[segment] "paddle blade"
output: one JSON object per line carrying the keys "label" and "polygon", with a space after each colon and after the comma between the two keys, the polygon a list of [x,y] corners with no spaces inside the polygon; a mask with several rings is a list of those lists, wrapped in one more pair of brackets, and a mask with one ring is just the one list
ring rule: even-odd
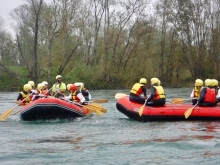
{"label": "paddle blade", "polygon": [[94,112],[98,115],[100,115],[98,116],[102,115],[102,112],[100,110],[96,109],[95,109],[92,107],[87,105],[83,106],[85,107],[90,111]]}
{"label": "paddle blade", "polygon": [[116,93],[115,98],[116,99],[117,99],[124,97],[129,95],[122,93]]}
{"label": "paddle blade", "polygon": [[102,112],[105,113],[107,113],[107,110],[100,105],[98,104],[90,104],[86,105],[89,106],[95,109],[97,109]]}
{"label": "paddle blade", "polygon": [[145,105],[145,104],[139,108],[139,115],[142,116]]}
{"label": "paddle blade", "polygon": [[94,100],[91,102],[102,103],[107,103],[109,101],[105,99],[101,100]]}
{"label": "paddle blade", "polygon": [[172,101],[172,103],[177,104],[181,104],[185,101],[181,98],[174,98]]}
{"label": "paddle blade", "polygon": [[0,119],[1,121],[5,121],[11,114],[13,112],[14,108],[11,109],[6,111],[2,114],[0,115]]}
{"label": "paddle blade", "polygon": [[186,110],[184,114],[186,119],[191,115],[192,111],[194,108],[193,106],[191,109],[190,107],[187,111]]}

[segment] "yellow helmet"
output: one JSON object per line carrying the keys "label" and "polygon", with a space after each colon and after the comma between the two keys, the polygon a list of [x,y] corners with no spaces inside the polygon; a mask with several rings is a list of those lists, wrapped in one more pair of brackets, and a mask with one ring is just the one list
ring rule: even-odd
{"label": "yellow helmet", "polygon": [[151,80],[151,84],[158,84],[159,83],[159,79],[157,78],[152,78]]}
{"label": "yellow helmet", "polygon": [[37,85],[38,90],[42,90],[44,86],[44,84],[40,83]]}
{"label": "yellow helmet", "polygon": [[23,90],[26,92],[32,89],[32,86],[30,84],[26,84],[23,86]]}
{"label": "yellow helmet", "polygon": [[73,84],[69,84],[66,86],[68,91],[70,90],[70,86]]}
{"label": "yellow helmet", "polygon": [[200,79],[196,79],[195,82],[195,86],[203,86],[203,81]]}
{"label": "yellow helmet", "polygon": [[62,76],[61,75],[57,75],[56,77],[56,81],[58,78],[62,78]]}
{"label": "yellow helmet", "polygon": [[44,85],[48,85],[48,82],[47,81],[43,81],[42,84]]}
{"label": "yellow helmet", "polygon": [[139,82],[139,83],[144,84],[148,83],[146,82],[148,81],[144,78],[141,78]]}
{"label": "yellow helmet", "polygon": [[35,85],[34,81],[29,81],[28,84],[30,84],[33,88]]}
{"label": "yellow helmet", "polygon": [[213,84],[211,80],[212,79],[206,79],[205,82],[205,86],[213,86]]}
{"label": "yellow helmet", "polygon": [[218,80],[214,79],[212,79],[213,86],[218,86]]}

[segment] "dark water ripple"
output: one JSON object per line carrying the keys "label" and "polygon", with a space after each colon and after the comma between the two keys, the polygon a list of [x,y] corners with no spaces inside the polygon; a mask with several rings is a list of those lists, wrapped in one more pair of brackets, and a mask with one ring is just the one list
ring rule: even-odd
{"label": "dark water ripple", "polygon": [[[13,115],[4,122],[0,122],[0,164],[7,165],[28,165],[39,164],[52,165],[57,164],[68,165],[77,164],[84,165],[92,164],[101,165],[105,164],[136,165],[142,164],[163,165],[184,165],[188,164],[215,165],[220,164],[220,160],[219,156],[220,150],[220,122],[155,122],[143,123],[131,120],[122,114],[118,112],[115,106],[116,101],[113,96],[118,92],[128,93],[128,90],[121,91],[117,90],[102,90],[98,91],[91,91],[94,99],[109,99],[109,102],[103,105],[109,112],[102,116],[98,116],[94,115],[88,118],[83,118],[72,121],[63,120],[45,121],[25,122],[20,120],[18,115]],[[15,106],[14,101],[18,93],[11,93],[3,92],[0,98],[0,113]],[[188,98],[192,89],[166,89],[169,98],[181,97]],[[19,110],[18,106],[15,111]]]}

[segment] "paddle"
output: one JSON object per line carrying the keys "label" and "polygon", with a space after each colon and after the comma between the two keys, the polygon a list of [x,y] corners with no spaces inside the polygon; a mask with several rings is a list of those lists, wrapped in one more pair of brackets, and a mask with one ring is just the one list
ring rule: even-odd
{"label": "paddle", "polygon": [[[11,114],[16,107],[20,105],[21,104],[17,104],[17,105],[13,107],[13,108],[6,111],[2,114],[0,115],[0,119],[1,121],[5,121]],[[32,95],[32,93],[30,94],[25,98],[21,101],[21,102],[25,101],[28,97]]]}
{"label": "paddle", "polygon": [[95,108],[104,113],[107,113],[107,110],[102,107],[101,105],[93,104],[89,104],[84,106],[89,107]]}
{"label": "paddle", "polygon": [[101,99],[99,100],[93,100],[88,102],[102,103],[107,103],[109,101],[105,99]]}
{"label": "paddle", "polygon": [[102,115],[104,113],[99,109],[92,107],[94,106],[89,105],[85,105],[82,107],[84,107],[89,110],[96,113],[98,115]]}
{"label": "paddle", "polygon": [[[102,111],[101,110],[96,108],[95,110],[94,107],[89,106],[85,105],[82,105],[76,102],[71,101],[64,98],[59,98],[61,99],[74,104],[80,106],[85,107],[89,110],[96,113],[98,115],[102,115]],[[56,92],[58,93],[64,96],[62,93]],[[90,105],[89,103],[88,105]]]}
{"label": "paddle", "polygon": [[[184,101],[189,100],[195,99],[193,98],[186,99],[178,98],[174,98],[174,100],[173,98],[171,102],[170,100],[171,103],[180,104],[184,103]],[[168,99],[167,101],[169,101]]]}
{"label": "paddle", "polygon": [[146,99],[144,104],[139,108],[139,112],[138,110],[140,116],[142,116],[145,105],[147,101],[147,99]]}
{"label": "paddle", "polygon": [[[2,114],[0,115],[0,119],[1,121],[5,121],[11,114],[16,107],[20,105],[19,103],[18,105],[17,105],[11,109],[6,111]],[[21,102],[25,101],[28,97],[34,94],[35,93],[31,93],[31,94],[26,97],[26,98],[21,101]],[[18,111],[12,114],[14,115],[22,111],[22,109]],[[51,91],[50,90],[54,87],[51,88],[45,93],[45,97],[47,93]]]}
{"label": "paddle", "polygon": [[14,115],[22,111],[22,109],[19,110],[12,114],[13,115]]}
{"label": "paddle", "polygon": [[186,119],[190,116],[193,110],[198,104],[198,101],[193,107],[188,109],[189,110],[186,110],[184,114]]}
{"label": "paddle", "polygon": [[172,99],[172,101],[168,100],[166,101],[168,101],[175,104],[181,104],[185,101],[181,98],[176,98]]}
{"label": "paddle", "polygon": [[116,99],[123,98],[121,97],[130,96],[124,93],[116,93],[115,98]]}

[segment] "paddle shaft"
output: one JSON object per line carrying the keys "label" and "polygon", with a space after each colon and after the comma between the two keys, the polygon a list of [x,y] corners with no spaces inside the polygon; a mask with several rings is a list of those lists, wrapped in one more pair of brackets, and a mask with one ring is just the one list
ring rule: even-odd
{"label": "paddle shaft", "polygon": [[30,94],[25,98],[18,104],[11,109],[6,111],[2,114],[0,115],[0,119],[1,121],[5,121],[11,114],[16,107],[18,106],[30,96],[32,95],[32,93]]}
{"label": "paddle shaft", "polygon": [[194,106],[186,111],[185,112],[184,114],[186,119],[190,116],[193,110],[198,104],[198,101]]}
{"label": "paddle shaft", "polygon": [[139,115],[142,116],[145,105],[147,101],[147,98],[144,103],[140,108],[139,111]]}

